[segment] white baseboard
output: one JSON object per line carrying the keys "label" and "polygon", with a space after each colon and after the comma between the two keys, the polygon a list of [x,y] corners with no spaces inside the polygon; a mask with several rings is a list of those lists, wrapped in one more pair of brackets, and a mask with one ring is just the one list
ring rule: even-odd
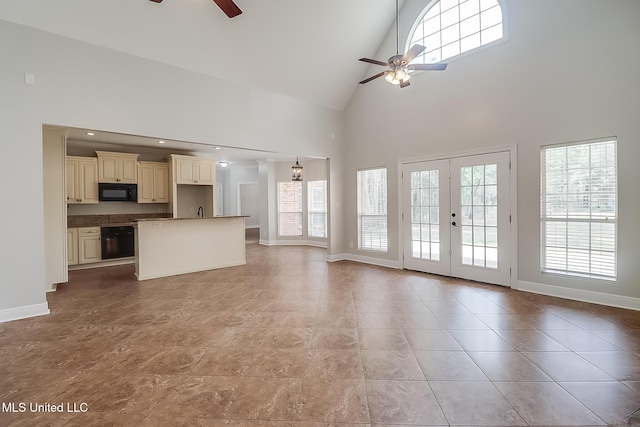
{"label": "white baseboard", "polygon": [[21,319],[43,315],[47,315],[51,313],[48,307],[48,303],[43,303],[24,306],[0,310],[0,323]]}
{"label": "white baseboard", "polygon": [[269,241],[269,240],[260,239],[259,242],[260,245],[269,246],[309,246],[323,248],[327,248],[327,243],[318,241],[306,240],[273,240]]}
{"label": "white baseboard", "polygon": [[347,253],[337,254],[327,256],[327,261],[332,262],[346,260],[364,263],[374,265],[392,268],[397,269],[402,269],[402,265],[400,261],[392,260],[388,260],[379,258]]}
{"label": "white baseboard", "polygon": [[534,293],[580,301],[615,307],[640,311],[640,298],[630,297],[578,289],[561,287],[557,286],[524,281],[518,281],[518,290]]}
{"label": "white baseboard", "polygon": [[95,263],[83,264],[78,264],[69,266],[68,269],[70,271],[88,269],[121,265],[135,264],[135,257],[128,257],[124,258],[121,258],[109,260],[100,261]]}

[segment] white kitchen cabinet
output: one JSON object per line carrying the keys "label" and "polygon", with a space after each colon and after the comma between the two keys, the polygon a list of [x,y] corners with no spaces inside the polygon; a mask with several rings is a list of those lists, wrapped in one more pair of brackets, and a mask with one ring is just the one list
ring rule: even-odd
{"label": "white kitchen cabinet", "polygon": [[68,228],[67,231],[67,257],[68,265],[76,265],[79,263],[78,240],[78,228]]}
{"label": "white kitchen cabinet", "polygon": [[66,200],[68,204],[78,204],[99,203],[98,190],[98,163],[96,158],[70,156],[66,156]]}
{"label": "white kitchen cabinet", "polygon": [[78,228],[78,264],[84,264],[98,262],[101,260],[101,248],[100,227],[85,227],[81,228]]}
{"label": "white kitchen cabinet", "polygon": [[169,167],[168,163],[156,162],[151,162],[141,161],[138,165],[138,203],[169,203]]}
{"label": "white kitchen cabinet", "polygon": [[213,159],[199,158],[187,156],[173,155],[171,156],[175,159],[174,164],[176,169],[175,174],[176,184],[201,185],[215,185],[215,162]]}
{"label": "white kitchen cabinet", "polygon": [[99,174],[98,181],[101,183],[124,183],[133,184],[137,183],[138,176],[137,169],[137,159],[140,154],[110,152],[96,151],[98,158],[98,170]]}

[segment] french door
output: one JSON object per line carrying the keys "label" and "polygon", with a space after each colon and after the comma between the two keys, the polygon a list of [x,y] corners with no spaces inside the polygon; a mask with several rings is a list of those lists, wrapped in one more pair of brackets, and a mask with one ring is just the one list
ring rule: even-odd
{"label": "french door", "polygon": [[495,153],[407,164],[403,165],[402,193],[403,197],[403,214],[404,268],[437,274],[509,286],[510,282],[510,187],[509,152]]}

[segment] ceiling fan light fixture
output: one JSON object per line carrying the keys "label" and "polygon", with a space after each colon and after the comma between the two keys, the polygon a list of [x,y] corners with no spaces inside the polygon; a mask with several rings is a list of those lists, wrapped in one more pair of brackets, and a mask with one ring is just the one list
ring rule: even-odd
{"label": "ceiling fan light fixture", "polygon": [[396,68],[398,69],[387,71],[385,74],[385,80],[390,83],[394,85],[398,85],[409,80],[411,76],[407,71],[401,68]]}

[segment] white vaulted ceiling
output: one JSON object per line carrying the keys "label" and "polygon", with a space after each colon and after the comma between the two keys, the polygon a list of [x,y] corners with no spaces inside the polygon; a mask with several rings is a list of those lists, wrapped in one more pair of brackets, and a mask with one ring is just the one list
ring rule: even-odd
{"label": "white vaulted ceiling", "polygon": [[356,60],[364,56],[373,57],[395,20],[395,1],[389,0],[235,0],[244,13],[230,20],[211,0],[165,0],[159,4],[146,0],[0,0],[0,19],[13,22],[227,80],[299,98],[315,104],[342,110],[366,73],[367,65]]}

